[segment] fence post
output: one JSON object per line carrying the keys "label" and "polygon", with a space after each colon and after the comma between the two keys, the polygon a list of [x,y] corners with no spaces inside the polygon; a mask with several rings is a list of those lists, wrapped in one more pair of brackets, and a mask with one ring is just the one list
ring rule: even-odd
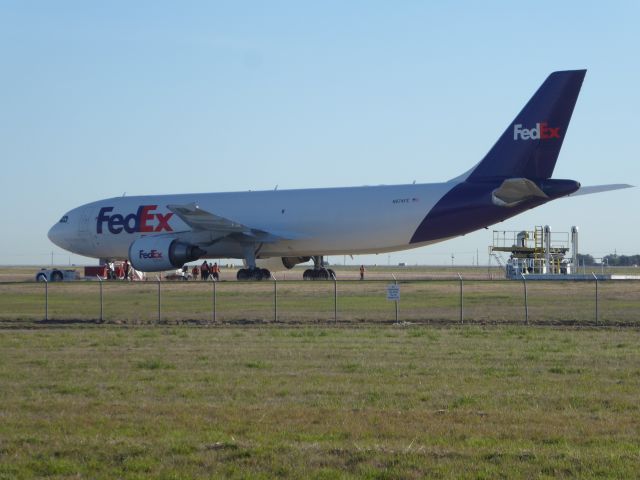
{"label": "fence post", "polygon": [[525,315],[525,324],[529,326],[528,311],[528,301],[527,288],[527,284],[525,274],[521,273],[522,280],[523,280],[524,291],[524,295]]}
{"label": "fence post", "polygon": [[334,321],[336,325],[338,320],[337,317],[337,280],[335,274],[332,273],[331,275],[333,279],[334,285]]}
{"label": "fence post", "polygon": [[45,283],[45,316],[44,320],[47,321],[48,321],[48,281],[46,277],[46,275],[45,275],[42,277]]}
{"label": "fence post", "polygon": [[274,323],[276,323],[278,318],[277,299],[277,280],[275,276],[271,272],[271,276],[274,282]]}
{"label": "fence post", "polygon": [[217,319],[217,298],[216,285],[217,283],[213,277],[211,275],[212,287],[212,320],[214,324],[216,323]]}
{"label": "fence post", "polygon": [[[398,300],[396,300],[394,301],[395,305],[395,321],[396,325],[398,323],[399,311],[399,307]],[[392,273],[392,276],[394,280],[394,284],[396,285],[398,284],[396,276]]]}
{"label": "fence post", "polygon": [[157,283],[157,312],[158,310],[157,324],[160,324],[161,318],[161,286],[160,279],[157,275],[156,277]]}
{"label": "fence post", "polygon": [[463,280],[460,274],[461,273],[457,273],[459,280],[460,291],[459,295],[460,313],[460,323],[463,324],[464,322],[463,318],[464,320],[463,311],[464,313],[463,306]]}
{"label": "fence post", "polygon": [[599,301],[598,296],[599,298],[598,291],[598,278],[596,274],[592,272],[595,282],[595,321],[596,325],[598,325],[599,319]]}
{"label": "fence post", "polygon": [[100,313],[99,322],[102,323],[103,321],[103,289],[102,280],[100,276],[96,275],[99,282],[100,302]]}

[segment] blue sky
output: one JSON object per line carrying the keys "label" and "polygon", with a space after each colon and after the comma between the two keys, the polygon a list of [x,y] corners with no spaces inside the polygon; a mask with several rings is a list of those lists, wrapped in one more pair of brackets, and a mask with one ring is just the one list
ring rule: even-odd
{"label": "blue sky", "polygon": [[[65,253],[49,242],[45,234],[64,212],[85,202],[120,195],[289,188],[435,182],[455,177],[479,161],[547,75],[554,70],[584,68],[589,70],[553,177],[577,179],[584,185],[621,182],[640,184],[640,169],[637,150],[640,72],[638,61],[640,8],[638,2],[320,2],[94,2],[0,1],[0,146],[3,234],[0,238],[0,264],[47,264],[53,251],[57,263],[82,263],[88,260]],[[549,223],[555,231],[568,231],[572,224],[581,227],[581,251],[598,256],[613,252],[630,255],[640,252],[637,208],[640,188],[556,201],[492,228],[518,231]],[[481,263],[486,263],[491,229],[415,251],[355,258],[354,262],[450,264],[452,252],[458,264],[470,264],[479,250]]]}

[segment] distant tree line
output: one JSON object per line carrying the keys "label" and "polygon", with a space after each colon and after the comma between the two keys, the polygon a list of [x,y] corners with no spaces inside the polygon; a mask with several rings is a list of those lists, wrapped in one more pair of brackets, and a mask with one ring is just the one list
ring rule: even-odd
{"label": "distant tree line", "polygon": [[[629,266],[640,265],[640,255],[633,255],[629,256],[625,255],[610,254],[602,257],[602,262],[610,266]],[[596,262],[593,256],[588,254],[577,254],[579,265],[583,265],[587,266],[599,264],[601,262]]]}

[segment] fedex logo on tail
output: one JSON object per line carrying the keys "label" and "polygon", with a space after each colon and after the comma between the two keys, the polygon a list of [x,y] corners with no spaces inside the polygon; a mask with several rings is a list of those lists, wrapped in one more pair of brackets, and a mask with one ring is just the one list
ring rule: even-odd
{"label": "fedex logo on tail", "polygon": [[96,230],[97,234],[102,234],[105,222],[108,231],[112,234],[120,234],[123,230],[127,233],[144,232],[161,232],[163,231],[172,232],[173,228],[168,223],[174,213],[153,213],[158,205],[141,205],[135,213],[131,213],[127,215],[117,214],[111,214],[113,207],[104,207],[100,209],[97,219]]}
{"label": "fedex logo on tail", "polygon": [[555,138],[560,139],[560,127],[549,127],[547,122],[538,122],[534,128],[523,128],[522,124],[514,124],[514,140],[545,140]]}

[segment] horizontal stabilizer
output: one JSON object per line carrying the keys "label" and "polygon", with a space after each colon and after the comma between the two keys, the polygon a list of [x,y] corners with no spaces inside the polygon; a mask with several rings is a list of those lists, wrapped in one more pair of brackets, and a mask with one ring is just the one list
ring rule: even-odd
{"label": "horizontal stabilizer", "polygon": [[492,191],[492,201],[495,205],[505,207],[513,207],[525,201],[535,197],[547,199],[549,197],[535,183],[528,179],[522,178],[511,178],[503,181],[499,188]]}
{"label": "horizontal stabilizer", "polygon": [[575,192],[568,196],[575,196],[584,195],[603,192],[607,191],[623,189],[630,188],[634,188],[634,185],[624,184],[610,184],[606,185],[582,186]]}

